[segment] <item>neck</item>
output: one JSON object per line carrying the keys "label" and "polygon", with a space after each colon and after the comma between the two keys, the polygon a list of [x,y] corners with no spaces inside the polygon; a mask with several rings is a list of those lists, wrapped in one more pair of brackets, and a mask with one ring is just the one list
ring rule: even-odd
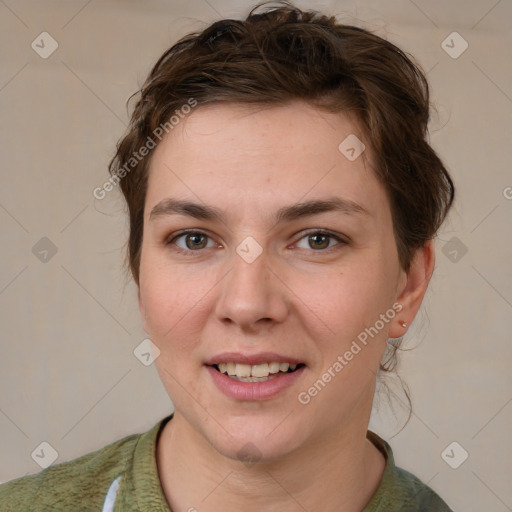
{"label": "neck", "polygon": [[321,440],[310,442],[279,461],[246,465],[221,455],[178,413],[171,419],[161,433],[157,448],[157,466],[164,494],[173,512],[184,512],[197,510],[203,512],[243,510],[247,512],[265,511],[294,512],[300,510],[310,510],[360,512],[370,500],[379,485],[385,465],[384,457],[366,437],[366,423],[356,429],[337,429],[322,436]]}

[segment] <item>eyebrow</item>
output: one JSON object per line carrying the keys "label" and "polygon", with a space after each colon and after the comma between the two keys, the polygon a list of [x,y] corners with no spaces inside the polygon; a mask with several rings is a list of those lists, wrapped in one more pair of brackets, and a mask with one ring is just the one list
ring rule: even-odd
{"label": "eyebrow", "polygon": [[[335,197],[323,200],[313,200],[299,203],[281,208],[274,214],[274,223],[290,222],[302,218],[329,212],[337,212],[349,215],[359,214],[370,215],[367,209],[352,200]],[[155,205],[152,209],[149,216],[150,221],[159,217],[170,215],[182,215],[191,217],[197,219],[217,221],[224,223],[225,216],[222,210],[216,207],[172,198],[166,198]]]}

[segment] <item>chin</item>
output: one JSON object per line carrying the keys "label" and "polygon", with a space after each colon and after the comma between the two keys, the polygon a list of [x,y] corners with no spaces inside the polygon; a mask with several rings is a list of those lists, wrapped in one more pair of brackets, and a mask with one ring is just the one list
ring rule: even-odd
{"label": "chin", "polygon": [[227,458],[243,462],[247,465],[252,465],[256,463],[269,463],[281,460],[302,446],[307,437],[306,433],[300,430],[297,424],[292,422],[293,414],[268,414],[259,413],[251,415],[241,415],[233,416],[227,421],[223,421],[222,427],[214,422],[208,425],[215,430],[203,433],[215,450]]}

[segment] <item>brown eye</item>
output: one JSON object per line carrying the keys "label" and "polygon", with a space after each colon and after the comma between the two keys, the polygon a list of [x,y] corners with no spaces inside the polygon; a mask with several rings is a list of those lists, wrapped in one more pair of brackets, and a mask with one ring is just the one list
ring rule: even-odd
{"label": "brown eye", "polygon": [[[190,231],[184,232],[168,240],[167,245],[174,245],[178,252],[197,252],[203,249],[213,247],[213,242],[207,234],[197,231]],[[211,241],[210,245],[207,244]]]}
{"label": "brown eye", "polygon": [[342,247],[348,243],[340,237],[332,233],[323,231],[313,231],[304,235],[296,244],[300,249],[312,249],[316,252],[327,252],[327,250],[333,249],[337,246]]}
{"label": "brown eye", "polygon": [[320,234],[313,234],[308,237],[309,244],[311,248],[316,249],[324,249],[328,247],[330,242],[330,238],[333,238],[328,235]]}
{"label": "brown eye", "polygon": [[200,233],[193,233],[184,235],[185,237],[187,249],[188,248],[192,250],[205,248],[207,243],[207,237]]}

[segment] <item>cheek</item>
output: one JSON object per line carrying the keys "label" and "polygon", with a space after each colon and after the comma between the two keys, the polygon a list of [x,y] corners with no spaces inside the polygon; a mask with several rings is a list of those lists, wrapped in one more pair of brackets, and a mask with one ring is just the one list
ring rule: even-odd
{"label": "cheek", "polygon": [[[317,275],[314,281],[302,289],[297,281],[297,296],[308,297],[302,309],[302,325],[306,327],[319,351],[319,359],[315,369],[316,377],[331,369],[336,375],[332,392],[337,393],[341,390],[347,394],[347,386],[353,386],[354,393],[370,382],[373,374],[377,372],[386,345],[390,323],[396,312],[392,308],[394,301],[393,282],[390,269],[384,270],[380,264],[349,265],[341,271],[322,276]],[[336,363],[338,368],[332,368]]]}
{"label": "cheek", "polygon": [[175,272],[167,266],[153,265],[149,261],[141,266],[140,293],[143,306],[146,314],[145,323],[146,330],[154,342],[162,350],[168,351],[172,347],[172,351],[178,351],[182,348],[189,348],[198,338],[197,332],[201,329],[205,300],[211,287],[204,278],[194,277],[184,272]]}
{"label": "cheek", "polygon": [[316,314],[311,317],[312,321],[325,324],[325,329],[333,332],[345,339],[347,335],[374,323],[378,316],[392,306],[394,295],[393,291],[396,284],[392,278],[392,271],[383,267],[380,261],[371,261],[363,262],[361,258],[357,263],[347,265],[341,270],[315,274],[306,280],[303,276],[296,276],[294,285],[290,286],[307,307]]}

